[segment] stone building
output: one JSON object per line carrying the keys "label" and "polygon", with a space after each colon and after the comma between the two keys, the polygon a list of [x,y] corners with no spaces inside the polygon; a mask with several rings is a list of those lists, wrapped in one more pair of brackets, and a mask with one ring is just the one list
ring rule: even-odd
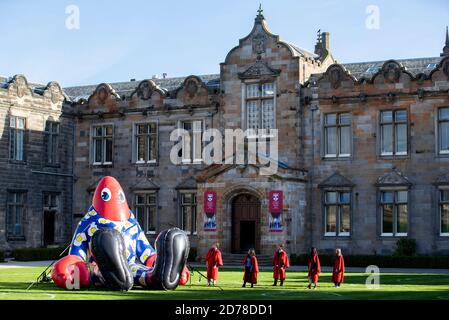
{"label": "stone building", "polygon": [[[313,53],[285,41],[271,32],[260,9],[255,19],[253,29],[224,57],[219,74],[169,78],[153,78],[148,80],[65,88],[66,99],[61,108],[68,111],[67,118],[73,129],[73,152],[63,154],[73,161],[73,208],[68,209],[75,221],[68,219],[65,231],[69,235],[77,220],[85,214],[98,181],[104,174],[117,177],[126,193],[128,201],[149,238],[153,241],[159,230],[178,225],[190,234],[191,243],[201,258],[213,242],[219,241],[225,254],[240,253],[253,246],[261,255],[271,254],[277,243],[285,243],[290,253],[304,253],[313,245],[326,252],[339,247],[352,254],[391,254],[400,238],[416,238],[420,254],[448,254],[449,232],[449,38],[440,57],[343,64],[337,63],[332,54],[329,32],[319,33]],[[209,140],[200,137],[207,129],[216,129],[223,135],[229,130],[250,130],[244,140],[235,139],[232,156],[226,153],[226,146],[216,155],[225,162],[221,164],[208,163],[202,156]],[[273,134],[251,135],[253,129],[278,129],[278,158],[272,160],[270,150],[260,149],[251,155],[251,142],[267,140],[271,147],[276,138]],[[190,141],[180,143],[169,137],[175,129],[184,129],[192,135]],[[269,196],[282,197],[281,213],[273,212]],[[215,197],[214,215],[206,214],[205,197]],[[271,175],[261,173],[266,169],[266,159],[278,169]],[[58,181],[72,183],[70,166],[67,176],[58,175]],[[244,161],[236,161],[239,147],[247,151]],[[35,236],[42,237],[42,231],[36,229]],[[179,158],[178,165],[172,161],[173,156]],[[248,161],[254,155],[259,161]],[[34,246],[42,243],[26,242]]]}
{"label": "stone building", "polygon": [[45,86],[34,84],[29,84],[24,76],[17,75],[10,79],[0,78],[0,236],[0,248],[10,250],[20,247],[49,245],[66,243],[71,236],[71,225],[73,224],[72,207],[73,165],[72,167],[74,125],[70,106],[62,103],[67,98],[56,81]]}

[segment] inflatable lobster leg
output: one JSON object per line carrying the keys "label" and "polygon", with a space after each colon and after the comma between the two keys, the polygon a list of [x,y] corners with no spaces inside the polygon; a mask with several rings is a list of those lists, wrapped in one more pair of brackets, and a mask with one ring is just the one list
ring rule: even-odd
{"label": "inflatable lobster leg", "polygon": [[155,244],[157,253],[153,271],[147,273],[146,281],[148,289],[163,290],[173,290],[180,284],[186,284],[189,277],[189,273],[186,267],[186,263],[189,251],[189,241],[186,233],[178,228],[171,228],[160,233],[157,238]]}
{"label": "inflatable lobster leg", "polygon": [[56,262],[52,270],[52,278],[56,285],[62,288],[69,289],[78,289],[88,287],[90,286],[90,273],[87,266],[85,261],[77,255],[67,255]]}

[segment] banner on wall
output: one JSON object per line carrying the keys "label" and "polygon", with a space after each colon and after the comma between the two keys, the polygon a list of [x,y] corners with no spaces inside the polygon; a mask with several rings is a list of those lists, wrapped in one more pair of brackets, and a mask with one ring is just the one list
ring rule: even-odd
{"label": "banner on wall", "polygon": [[205,214],[204,217],[205,221],[204,222],[204,230],[207,231],[216,231],[216,192],[212,191],[206,191],[204,194],[204,206],[203,204]]}
{"label": "banner on wall", "polygon": [[281,215],[283,208],[283,191],[279,190],[273,190],[269,192],[269,206],[268,204],[269,212],[269,230],[272,232],[283,232],[282,219],[282,215]]}

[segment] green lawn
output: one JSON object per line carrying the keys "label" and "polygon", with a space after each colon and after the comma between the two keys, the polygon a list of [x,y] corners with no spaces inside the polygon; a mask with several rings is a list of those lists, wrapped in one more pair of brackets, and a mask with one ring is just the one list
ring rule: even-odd
{"label": "green lawn", "polygon": [[223,291],[213,287],[206,287],[204,279],[198,282],[199,276],[197,272],[193,278],[191,285],[181,286],[172,292],[148,291],[137,287],[128,292],[118,292],[94,289],[75,291],[69,291],[56,288],[52,283],[46,284],[40,284],[27,291],[28,285],[42,272],[42,268],[29,267],[25,268],[16,268],[0,269],[0,299],[30,299],[34,300],[45,299],[90,299],[228,299],[323,299],[327,300],[352,299],[440,299],[449,300],[449,275],[396,273],[380,274],[380,289],[369,289],[364,285],[368,274],[358,273],[346,273],[345,282],[341,288],[333,288],[330,280],[332,276],[328,273],[322,274],[318,288],[314,290],[306,289],[307,281],[305,272],[289,272],[287,280],[284,287],[272,288],[272,272],[262,272],[259,276],[259,283],[253,288],[241,288],[242,270],[225,270],[220,272],[219,284],[223,287]]}

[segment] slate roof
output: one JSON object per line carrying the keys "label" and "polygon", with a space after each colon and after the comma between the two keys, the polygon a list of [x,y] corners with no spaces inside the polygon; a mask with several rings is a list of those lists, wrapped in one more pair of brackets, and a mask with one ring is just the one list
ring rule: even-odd
{"label": "slate roof", "polygon": [[[77,101],[82,98],[86,99],[94,92],[96,88],[99,84],[91,85],[72,87],[67,87],[63,89],[66,94],[74,101]],[[175,77],[171,78],[160,79],[160,78],[151,79],[155,84],[164,89],[168,91],[172,91],[175,90],[181,86],[187,77]],[[122,95],[129,96],[136,89],[139,84],[143,80],[130,81],[126,82],[109,83],[119,96],[124,96]],[[207,87],[212,89],[219,88],[220,83],[219,74],[210,74],[208,75],[200,75],[199,78],[204,82]]]}
{"label": "slate roof", "polygon": [[[441,60],[441,57],[428,57],[426,58],[400,59],[395,60],[404,66],[408,72],[415,76],[420,73],[429,74],[438,64]],[[367,78],[371,78],[377,71],[376,69],[380,69],[385,61],[373,61],[371,62],[349,63],[343,63],[342,65],[354,76],[358,79],[363,77]]]}

